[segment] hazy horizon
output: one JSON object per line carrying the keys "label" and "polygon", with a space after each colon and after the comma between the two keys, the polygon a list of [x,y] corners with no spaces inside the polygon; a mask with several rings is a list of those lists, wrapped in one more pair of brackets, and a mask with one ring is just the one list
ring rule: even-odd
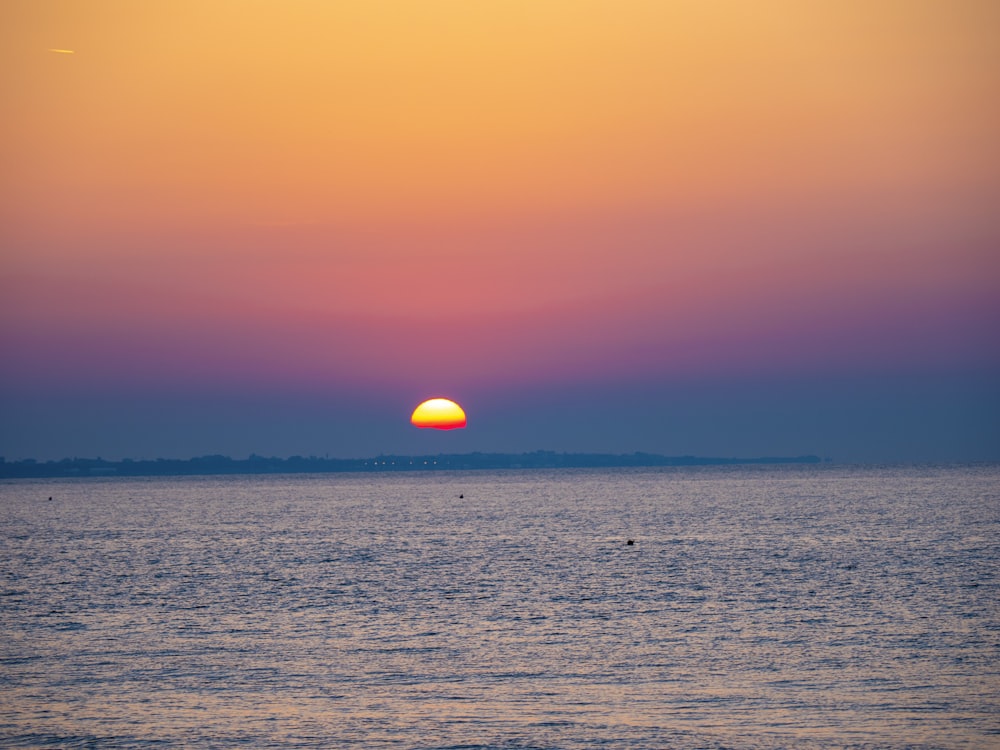
{"label": "hazy horizon", "polygon": [[[996,410],[993,380],[939,379],[926,382],[831,384],[824,388],[766,383],[720,393],[710,383],[681,394],[634,389],[618,394],[616,400],[599,402],[602,391],[563,394],[557,400],[548,393],[517,397],[521,410],[500,399],[474,409],[467,404],[470,424],[464,430],[419,430],[408,423],[410,405],[395,399],[386,403],[328,403],[319,408],[308,396],[260,404],[250,395],[189,397],[161,405],[124,398],[119,409],[98,398],[87,402],[87,414],[71,427],[67,414],[76,416],[72,405],[58,400],[34,405],[16,432],[21,450],[11,450],[10,420],[1,454],[9,460],[100,456],[106,460],[192,457],[205,455],[320,456],[360,458],[383,454],[553,451],[715,456],[817,455],[848,463],[998,461]],[[948,398],[919,404],[921,393],[941,390]],[[159,426],[152,436],[143,429],[148,422]]]}

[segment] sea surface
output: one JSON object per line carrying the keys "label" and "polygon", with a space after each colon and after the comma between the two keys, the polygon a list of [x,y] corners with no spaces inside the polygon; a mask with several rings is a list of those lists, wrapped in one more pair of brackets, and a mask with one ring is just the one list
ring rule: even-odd
{"label": "sea surface", "polygon": [[19,480],[0,481],[0,746],[106,748],[331,748],[494,749],[999,748],[1000,740],[1000,466],[849,467],[819,466],[299,475],[137,479]]}

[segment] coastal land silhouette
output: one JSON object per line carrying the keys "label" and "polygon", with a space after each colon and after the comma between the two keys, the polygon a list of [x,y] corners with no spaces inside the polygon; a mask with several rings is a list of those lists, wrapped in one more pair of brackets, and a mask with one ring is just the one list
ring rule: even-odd
{"label": "coastal land silhouette", "polygon": [[380,455],[368,458],[335,458],[297,455],[286,458],[251,455],[244,460],[221,455],[210,455],[186,459],[171,458],[106,460],[99,458],[67,458],[42,462],[32,459],[7,461],[0,456],[0,478],[96,477],[101,476],[185,476],[208,475],[415,471],[646,467],[712,466],[750,464],[816,464],[825,460],[814,455],[744,458],[727,457],[669,456],[639,452],[627,454],[567,453],[541,450],[527,453],[481,453],[422,455]]}

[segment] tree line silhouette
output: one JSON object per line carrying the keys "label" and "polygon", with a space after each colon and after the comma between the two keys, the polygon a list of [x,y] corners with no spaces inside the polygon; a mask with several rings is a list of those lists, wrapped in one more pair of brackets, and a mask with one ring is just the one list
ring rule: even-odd
{"label": "tree line silhouette", "polygon": [[197,475],[313,473],[509,469],[705,466],[749,464],[810,464],[822,462],[819,457],[811,455],[790,457],[730,458],[686,456],[672,457],[640,452],[628,454],[564,453],[551,451],[537,451],[520,454],[492,453],[442,454],[431,456],[380,455],[372,458],[348,459],[297,455],[286,458],[251,455],[243,460],[221,455],[210,455],[186,459],[127,459],[111,461],[100,458],[67,458],[42,462],[32,459],[7,461],[0,456],[0,478],[21,478],[123,476],[190,476]]}

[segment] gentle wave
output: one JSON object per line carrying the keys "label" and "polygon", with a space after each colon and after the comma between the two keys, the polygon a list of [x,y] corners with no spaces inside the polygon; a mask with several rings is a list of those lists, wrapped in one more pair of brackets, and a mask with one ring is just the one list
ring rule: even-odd
{"label": "gentle wave", "polygon": [[6,747],[343,747],[437,749],[738,748],[979,748],[1000,746],[1000,470],[996,467],[818,467],[684,469],[253,477],[16,481],[0,482],[0,610],[5,636],[0,646],[0,744]]}

